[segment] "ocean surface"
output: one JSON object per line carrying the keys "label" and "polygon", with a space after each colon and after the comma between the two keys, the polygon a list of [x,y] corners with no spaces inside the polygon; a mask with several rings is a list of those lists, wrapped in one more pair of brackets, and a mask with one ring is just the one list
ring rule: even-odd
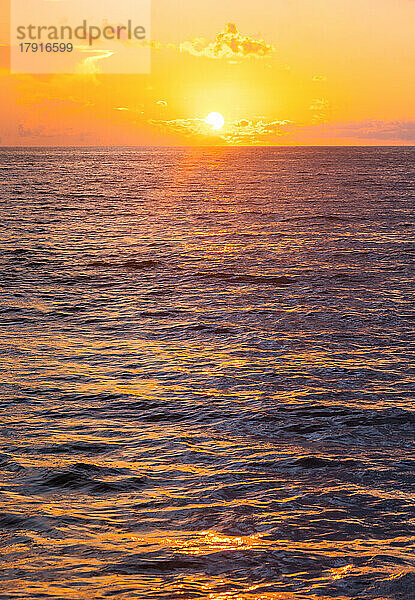
{"label": "ocean surface", "polygon": [[0,348],[1,352],[0,501],[0,599],[256,600],[415,599],[415,544],[414,279],[415,148],[18,149],[0,150]]}

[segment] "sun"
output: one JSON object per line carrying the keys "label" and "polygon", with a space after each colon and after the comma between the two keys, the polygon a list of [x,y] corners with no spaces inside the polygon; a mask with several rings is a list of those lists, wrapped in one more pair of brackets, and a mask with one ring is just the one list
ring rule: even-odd
{"label": "sun", "polygon": [[218,131],[218,130],[222,129],[225,123],[225,120],[221,113],[216,112],[212,112],[205,118],[205,122],[209,125],[211,126],[212,130]]}

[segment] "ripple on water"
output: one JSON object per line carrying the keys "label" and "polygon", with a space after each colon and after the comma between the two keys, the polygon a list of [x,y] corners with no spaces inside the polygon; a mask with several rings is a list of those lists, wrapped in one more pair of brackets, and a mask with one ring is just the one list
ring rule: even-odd
{"label": "ripple on water", "polygon": [[97,598],[242,600],[379,599],[412,600],[415,581],[413,346],[414,293],[411,277],[414,149],[341,149],[195,149],[74,149],[1,150],[6,175],[0,212],[0,276],[2,283],[0,326],[2,417],[0,432],[0,541],[3,562],[0,597],[6,600]]}

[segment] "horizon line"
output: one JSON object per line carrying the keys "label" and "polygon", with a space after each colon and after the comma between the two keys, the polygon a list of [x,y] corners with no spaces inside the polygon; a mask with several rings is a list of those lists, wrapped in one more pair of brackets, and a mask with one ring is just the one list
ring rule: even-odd
{"label": "horizon line", "polygon": [[170,145],[78,145],[32,146],[12,146],[0,145],[0,150],[15,149],[87,149],[118,148],[141,149],[226,149],[238,149],[242,148],[246,149],[271,148],[269,149],[312,148],[415,148],[415,143],[411,144],[344,144],[340,145],[336,144],[309,144],[287,145],[180,145],[176,146]]}

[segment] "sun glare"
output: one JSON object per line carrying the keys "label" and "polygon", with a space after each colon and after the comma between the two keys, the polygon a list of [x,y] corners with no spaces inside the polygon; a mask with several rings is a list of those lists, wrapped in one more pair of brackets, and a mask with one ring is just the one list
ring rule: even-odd
{"label": "sun glare", "polygon": [[205,122],[209,125],[210,125],[212,129],[216,131],[222,129],[225,123],[225,119],[224,118],[220,113],[216,112],[212,112],[206,117]]}

